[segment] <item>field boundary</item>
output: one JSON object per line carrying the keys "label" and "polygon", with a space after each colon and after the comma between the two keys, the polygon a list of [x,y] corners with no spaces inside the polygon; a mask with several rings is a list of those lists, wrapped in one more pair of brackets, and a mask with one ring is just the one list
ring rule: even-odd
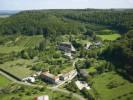
{"label": "field boundary", "polygon": [[1,68],[0,67],[0,71],[1,71],[12,77],[18,81],[22,81],[23,80],[18,77],[6,71]]}

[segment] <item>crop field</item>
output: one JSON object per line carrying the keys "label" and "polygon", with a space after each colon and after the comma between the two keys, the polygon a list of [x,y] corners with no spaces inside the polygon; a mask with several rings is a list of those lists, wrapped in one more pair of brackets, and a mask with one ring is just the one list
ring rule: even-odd
{"label": "crop field", "polygon": [[108,35],[97,35],[97,37],[99,37],[103,40],[108,40],[112,41],[117,39],[118,38],[122,36],[118,34],[110,34]]}
{"label": "crop field", "polygon": [[0,89],[2,86],[2,88],[9,85],[11,81],[6,78],[0,74]]}
{"label": "crop field", "polygon": [[15,61],[10,61],[0,65],[0,69],[1,68],[6,71],[12,74],[13,75],[19,77],[17,78],[21,78],[21,79],[33,74],[35,72],[31,70],[29,70],[31,69],[26,66],[31,65],[32,61],[30,60],[19,59]]}
{"label": "crop field", "polygon": [[11,41],[8,41],[4,44],[6,45],[0,45],[0,53],[5,53],[18,52],[22,50],[23,49],[28,48],[32,48],[36,46],[43,38],[42,35],[37,35],[39,36],[20,36]]}
{"label": "crop field", "polygon": [[6,46],[0,46],[0,53],[7,53],[14,52],[18,52],[22,50],[22,47],[18,46],[14,46],[10,47]]}
{"label": "crop field", "polygon": [[37,35],[39,36],[24,36],[18,37],[18,39],[15,43],[16,45],[24,47],[34,47],[37,43],[43,39],[42,35]]}
{"label": "crop field", "polygon": [[98,76],[93,79],[93,87],[97,92],[99,95],[101,99],[102,100],[119,100],[117,99],[122,100],[131,100],[133,97],[133,83],[130,83],[130,82],[126,80],[122,77],[116,73],[114,72],[107,72],[109,73],[105,73]]}

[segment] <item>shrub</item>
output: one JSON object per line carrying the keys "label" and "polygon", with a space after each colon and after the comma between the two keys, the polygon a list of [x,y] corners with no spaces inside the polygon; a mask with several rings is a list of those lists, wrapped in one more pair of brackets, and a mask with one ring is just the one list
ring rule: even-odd
{"label": "shrub", "polygon": [[113,81],[115,80],[112,81],[108,84],[107,85],[108,88],[110,89],[118,87],[120,85],[116,82],[118,81]]}
{"label": "shrub", "polygon": [[32,93],[28,91],[24,94],[30,96],[31,94]]}

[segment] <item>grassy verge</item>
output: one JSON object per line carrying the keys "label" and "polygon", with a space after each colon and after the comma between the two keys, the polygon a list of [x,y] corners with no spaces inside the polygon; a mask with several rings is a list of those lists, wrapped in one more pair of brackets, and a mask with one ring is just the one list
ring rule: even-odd
{"label": "grassy verge", "polygon": [[0,88],[4,87],[9,85],[11,81],[4,77],[5,76],[0,75]]}

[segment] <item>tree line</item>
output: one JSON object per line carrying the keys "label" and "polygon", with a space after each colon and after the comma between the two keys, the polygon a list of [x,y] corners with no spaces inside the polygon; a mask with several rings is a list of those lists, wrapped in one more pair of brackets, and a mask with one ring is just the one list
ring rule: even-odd
{"label": "tree line", "polygon": [[131,80],[133,80],[133,30],[131,30],[125,34],[122,38],[112,43],[101,55],[103,58],[109,61],[115,65],[115,69],[120,73]]}
{"label": "tree line", "polygon": [[[73,10],[69,9],[71,10],[49,10],[27,11],[23,11],[14,15],[13,15],[10,17],[2,19],[0,19],[0,34],[23,34],[28,35],[45,34],[47,29],[47,33],[49,33],[49,36],[53,36],[53,37],[57,36],[61,34],[71,34],[69,33],[76,34],[86,32],[87,29],[88,31],[88,23],[90,24],[94,24],[103,25],[117,30],[123,33],[127,32],[128,30],[133,28],[133,19],[132,21],[133,15],[133,11],[131,10],[125,10],[121,11],[117,10],[93,10],[89,9],[79,10]],[[96,26],[92,26],[94,30],[95,27]]]}

